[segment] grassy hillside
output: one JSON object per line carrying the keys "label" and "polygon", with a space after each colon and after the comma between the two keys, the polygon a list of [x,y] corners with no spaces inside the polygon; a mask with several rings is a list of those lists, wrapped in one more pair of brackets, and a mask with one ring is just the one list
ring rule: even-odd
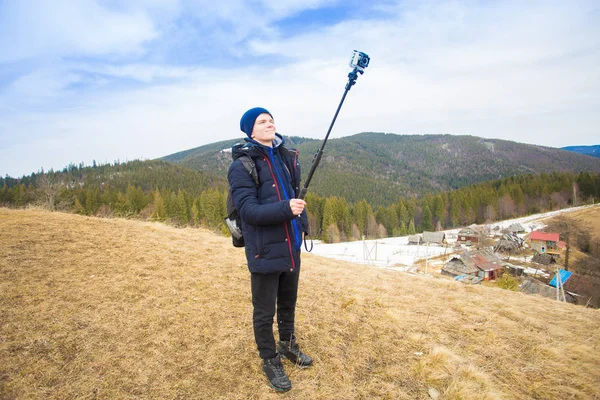
{"label": "grassy hillside", "polygon": [[[584,171],[600,173],[600,162],[595,158],[559,149],[495,139],[486,139],[473,136],[441,135],[403,135],[368,132],[328,141],[320,167],[311,184],[310,191],[323,196],[340,196],[351,202],[367,199],[373,204],[390,204],[399,197],[406,197],[432,192],[440,192],[491,180],[529,173],[574,172]],[[230,148],[238,140],[230,140],[211,144],[164,157],[165,161],[180,163],[191,168],[214,173],[224,176],[231,161],[231,153],[221,151]],[[308,172],[314,155],[322,144],[321,140],[310,140],[292,137],[292,146],[298,148],[303,169]]]}
{"label": "grassy hillside", "polygon": [[[11,210],[0,208],[0,398],[42,399],[89,398],[160,399],[280,399],[262,375],[252,333],[249,278],[242,250],[231,248],[230,240],[199,229],[177,229],[156,223],[116,219],[104,219],[34,210]],[[294,387],[285,397],[291,399],[426,399],[432,387],[448,399],[591,399],[600,397],[600,313],[596,310],[493,288],[468,286],[448,280],[408,275],[306,255],[303,261],[297,317],[297,334],[304,350],[316,359],[313,368],[300,371],[285,363]]]}

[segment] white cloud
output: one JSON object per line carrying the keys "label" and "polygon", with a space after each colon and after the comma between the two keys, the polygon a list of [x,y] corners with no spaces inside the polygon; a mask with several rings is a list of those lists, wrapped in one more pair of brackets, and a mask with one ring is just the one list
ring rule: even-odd
{"label": "white cloud", "polygon": [[[371,55],[371,64],[349,94],[332,133],[332,138],[366,131],[467,134],[554,146],[595,143],[600,123],[600,81],[599,14],[592,1],[557,2],[465,1],[400,2],[395,6],[380,7],[385,19],[361,19],[358,11],[355,19],[297,34],[280,35],[276,19],[328,3],[324,1],[268,3],[230,1],[221,3],[135,0],[118,9],[83,2],[60,18],[49,14],[32,37],[36,40],[22,51],[30,56],[45,54],[40,48],[51,40],[59,43],[50,50],[58,54],[126,54],[127,62],[112,56],[66,63],[57,57],[27,71],[0,90],[0,174],[19,175],[50,167],[61,168],[71,162],[112,161],[116,159],[154,158],[224,139],[240,137],[239,118],[246,109],[259,105],[273,111],[280,133],[323,138],[346,85],[350,53],[355,48]],[[207,57],[206,62],[182,64],[161,56],[164,48],[192,44],[209,47],[216,57],[238,55],[242,62],[236,66],[218,67]],[[17,37],[15,25],[1,27],[9,18],[1,12],[0,31],[10,33],[1,46]],[[80,39],[69,37],[82,24],[69,21],[77,16],[89,25]],[[99,33],[101,25],[116,21],[115,32]],[[22,11],[20,23],[33,21],[33,16]],[[99,16],[82,19],[94,6]],[[145,58],[133,57],[129,52],[145,52]],[[50,32],[44,39],[40,32]]]}
{"label": "white cloud", "polygon": [[[326,59],[332,59],[334,49],[353,46],[369,53],[373,59],[367,72],[370,91],[375,94],[368,108],[376,113],[391,115],[395,113],[418,115],[424,123],[434,115],[452,119],[453,114],[479,119],[500,116],[506,117],[564,111],[572,108],[582,101],[598,103],[598,81],[590,82],[590,78],[598,77],[597,67],[600,63],[600,52],[596,45],[600,31],[597,24],[597,14],[592,14],[588,2],[577,8],[570,3],[547,2],[541,3],[469,3],[467,7],[458,2],[445,3],[439,2],[440,6],[419,5],[411,9],[404,7],[398,11],[398,18],[380,22],[353,20],[285,40],[256,40],[251,43],[253,49],[264,54],[283,54],[289,57],[308,54]],[[483,126],[479,133],[484,134]]]}
{"label": "white cloud", "polygon": [[0,63],[45,56],[99,55],[116,54],[120,55],[143,52],[142,43],[155,38],[157,34],[150,19],[141,11],[127,13],[110,10],[91,0],[70,1],[66,0],[44,1],[32,1],[4,2],[0,7]]}
{"label": "white cloud", "polygon": [[317,9],[326,6],[330,6],[341,2],[338,0],[279,0],[277,1],[267,0],[263,2],[265,7],[268,11],[268,15],[272,15],[276,18],[281,18],[290,16],[300,11],[311,10]]}

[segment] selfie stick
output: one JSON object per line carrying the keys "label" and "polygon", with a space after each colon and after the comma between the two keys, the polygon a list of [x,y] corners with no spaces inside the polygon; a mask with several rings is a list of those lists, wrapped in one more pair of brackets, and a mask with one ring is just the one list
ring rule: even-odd
{"label": "selfie stick", "polygon": [[304,199],[307,193],[308,187],[316,169],[320,163],[323,153],[324,148],[347,94],[356,81],[360,72],[361,76],[364,72],[364,68],[368,66],[370,59],[367,54],[354,50],[350,63],[350,66],[354,68],[348,75],[349,79],[345,87],[345,90],[323,142],[319,150],[315,155],[309,172],[303,187],[298,197],[300,199]]}

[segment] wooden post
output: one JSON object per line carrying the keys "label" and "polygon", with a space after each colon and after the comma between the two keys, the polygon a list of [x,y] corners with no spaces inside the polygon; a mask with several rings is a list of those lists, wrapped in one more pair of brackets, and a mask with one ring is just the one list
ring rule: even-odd
{"label": "wooden post", "polygon": [[429,242],[427,242],[426,247],[426,276],[428,273],[428,248]]}

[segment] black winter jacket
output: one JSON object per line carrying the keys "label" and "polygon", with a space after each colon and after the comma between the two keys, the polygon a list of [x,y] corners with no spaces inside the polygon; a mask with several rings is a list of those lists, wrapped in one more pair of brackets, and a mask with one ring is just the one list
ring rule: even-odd
{"label": "black winter jacket", "polygon": [[[305,209],[299,217],[294,216],[289,205],[289,199],[297,198],[300,188],[300,167],[297,151],[284,147],[284,139],[278,133],[271,149],[250,139],[245,139],[246,143],[242,147],[234,146],[232,150],[234,161],[228,170],[228,179],[234,203],[242,220],[242,228],[249,271],[259,273],[268,273],[297,270],[300,266],[300,249],[302,242],[302,232],[308,233],[308,221]],[[244,154],[250,156],[255,162],[259,180],[258,187],[239,159]]]}

